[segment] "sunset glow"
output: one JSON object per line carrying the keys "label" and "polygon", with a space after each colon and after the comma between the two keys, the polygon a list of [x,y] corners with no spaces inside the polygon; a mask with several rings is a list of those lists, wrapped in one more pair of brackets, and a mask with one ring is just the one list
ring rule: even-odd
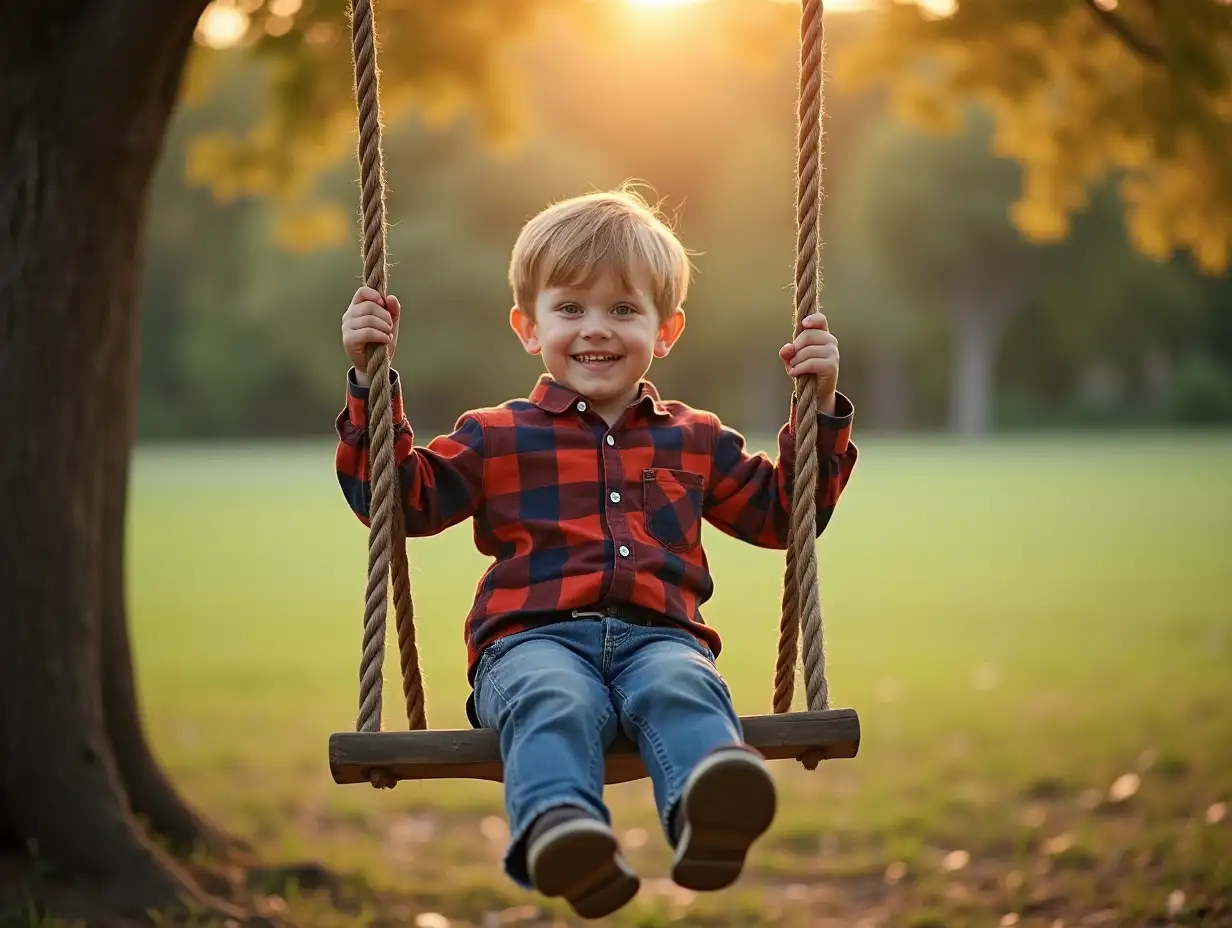
{"label": "sunset glow", "polygon": [[[824,7],[827,12],[854,12],[867,11],[873,7],[871,0],[825,0]],[[915,5],[934,15],[941,16],[947,16],[953,12],[955,7],[955,0],[912,0]]]}
{"label": "sunset glow", "polygon": [[[852,12],[867,11],[873,7],[873,0],[825,0],[824,7],[828,12]],[[953,12],[955,7],[955,0],[904,0],[904,2],[911,2],[936,16],[947,16]],[[625,0],[628,5],[639,7],[677,7],[705,2],[705,0]],[[777,2],[799,2],[799,0],[777,0]]]}
{"label": "sunset glow", "polygon": [[204,11],[197,24],[197,37],[202,43],[213,48],[227,48],[237,43],[248,30],[249,20],[248,14],[231,3],[213,2]]}
{"label": "sunset glow", "polygon": [[[250,26],[250,11],[261,6],[262,0],[212,0],[200,18],[197,27],[197,41],[218,49],[232,47],[244,38]],[[302,0],[269,0],[268,9],[271,15],[266,23],[266,31],[274,35],[284,34],[291,27],[294,15],[302,8]],[[677,8],[704,3],[706,0],[624,0],[629,6],[648,9],[657,8]],[[872,6],[871,0],[825,0],[824,7],[829,12],[849,12],[867,10]],[[935,15],[944,16],[953,12],[956,0],[907,0]],[[777,0],[777,2],[799,2],[799,0]]]}

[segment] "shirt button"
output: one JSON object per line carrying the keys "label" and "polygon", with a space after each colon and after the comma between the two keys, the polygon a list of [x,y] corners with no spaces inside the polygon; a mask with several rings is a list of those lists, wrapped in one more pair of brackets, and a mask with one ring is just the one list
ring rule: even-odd
{"label": "shirt button", "polygon": [[576,405],[577,410],[583,412],[587,409],[587,405],[585,401],[579,401]]}
{"label": "shirt button", "polygon": [[606,442],[609,446],[613,446],[615,443],[613,436],[609,435],[606,438]]}
{"label": "shirt button", "polygon": [[613,503],[617,503],[620,502],[621,496],[619,492],[614,491],[610,493],[610,498]]}
{"label": "shirt button", "polygon": [[630,552],[628,547],[623,545],[619,547],[619,552],[622,557],[628,557]]}

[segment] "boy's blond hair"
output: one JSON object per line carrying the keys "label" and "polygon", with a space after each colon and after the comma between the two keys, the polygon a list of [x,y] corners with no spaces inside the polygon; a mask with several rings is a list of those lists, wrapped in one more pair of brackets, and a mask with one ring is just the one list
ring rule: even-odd
{"label": "boy's blond hair", "polygon": [[560,285],[581,285],[603,269],[613,270],[627,287],[631,269],[643,268],[651,278],[652,296],[661,319],[684,303],[690,280],[689,254],[659,213],[627,185],[616,190],[580,195],[552,204],[526,223],[514,244],[508,276],[517,306],[533,315],[537,293],[542,289]]}

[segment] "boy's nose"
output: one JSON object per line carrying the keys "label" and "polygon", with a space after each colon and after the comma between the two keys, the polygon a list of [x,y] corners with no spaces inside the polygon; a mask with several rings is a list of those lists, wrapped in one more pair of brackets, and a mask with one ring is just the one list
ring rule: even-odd
{"label": "boy's nose", "polygon": [[610,328],[605,319],[601,317],[590,316],[584,322],[582,328],[582,336],[588,338],[605,338],[610,336]]}

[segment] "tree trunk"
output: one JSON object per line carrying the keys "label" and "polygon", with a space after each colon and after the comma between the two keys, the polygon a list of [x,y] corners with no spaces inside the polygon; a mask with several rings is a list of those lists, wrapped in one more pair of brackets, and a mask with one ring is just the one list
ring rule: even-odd
{"label": "tree trunk", "polygon": [[887,431],[900,431],[910,428],[914,421],[914,414],[912,374],[903,352],[892,346],[885,346],[877,351],[871,360],[867,391],[869,399],[867,413],[864,417],[866,427]]}
{"label": "tree trunk", "polygon": [[88,879],[118,908],[141,912],[189,901],[236,916],[243,914],[207,896],[141,827],[132,807],[175,839],[217,838],[179,799],[150,754],[138,715],[124,613],[123,526],[135,404],[140,247],[148,188],[175,100],[192,30],[205,0],[127,2],[96,0],[82,5],[19,6],[0,16],[1,43],[17,54],[0,54],[0,393],[7,401],[5,452],[0,457],[0,820],[28,851],[69,878]]}
{"label": "tree trunk", "polygon": [[951,316],[953,335],[953,363],[950,386],[950,422],[952,430],[962,435],[971,436],[984,434],[990,428],[996,393],[995,376],[1001,341],[1008,325],[1021,301],[1015,287],[1003,282],[999,288],[995,283],[986,287],[976,287],[962,293],[956,298]]}

